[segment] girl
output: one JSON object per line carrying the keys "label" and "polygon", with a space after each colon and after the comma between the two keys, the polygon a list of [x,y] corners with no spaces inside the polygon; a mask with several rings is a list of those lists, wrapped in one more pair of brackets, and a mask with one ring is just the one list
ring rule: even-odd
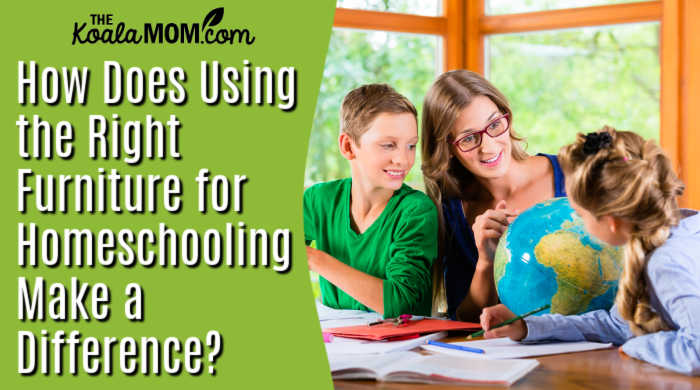
{"label": "girl", "polygon": [[422,126],[422,139],[423,174],[427,193],[436,205],[440,216],[440,254],[433,267],[434,307],[440,309],[445,295],[449,317],[475,322],[483,308],[498,302],[493,276],[493,259],[498,240],[519,209],[525,209],[537,203],[556,196],[565,196],[563,175],[555,156],[547,155],[530,156],[523,150],[522,140],[512,128],[513,114],[504,95],[479,74],[464,70],[455,70],[443,74],[432,85],[425,98]]}
{"label": "girl", "polygon": [[635,134],[606,127],[597,133],[580,134],[574,144],[562,148],[559,155],[567,180],[567,188],[571,204],[583,220],[590,233],[612,245],[625,245],[625,263],[615,304],[609,312],[600,310],[576,316],[546,315],[520,320],[510,325],[489,331],[490,327],[514,316],[503,304],[484,309],[480,319],[487,338],[508,336],[514,340],[587,340],[615,343],[627,355],[689,375],[700,375],[700,214],[696,211],[678,209],[676,198],[683,193],[684,186],[671,169],[671,162],[659,147]]}

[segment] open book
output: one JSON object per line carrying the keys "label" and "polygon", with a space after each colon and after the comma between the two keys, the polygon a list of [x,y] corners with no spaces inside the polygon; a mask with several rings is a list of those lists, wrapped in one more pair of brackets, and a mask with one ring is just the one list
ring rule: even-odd
{"label": "open book", "polygon": [[537,366],[539,362],[530,359],[489,361],[476,359],[458,358],[442,355],[423,355],[413,352],[397,352],[380,355],[365,356],[361,355],[342,355],[328,356],[333,380],[346,379],[372,379],[389,382],[405,382],[439,384],[470,385],[495,385],[510,386]]}

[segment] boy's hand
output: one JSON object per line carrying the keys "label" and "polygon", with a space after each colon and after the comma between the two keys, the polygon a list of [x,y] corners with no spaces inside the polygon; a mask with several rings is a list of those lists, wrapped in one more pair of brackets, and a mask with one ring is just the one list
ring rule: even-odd
{"label": "boy's hand", "polygon": [[495,209],[489,209],[482,214],[476,217],[475,221],[472,227],[478,251],[479,261],[486,261],[489,265],[493,263],[495,251],[498,244],[498,241],[509,225],[520,213],[516,210],[510,210],[506,208],[506,203],[503,199],[497,205]]}
{"label": "boy's hand", "polygon": [[318,272],[317,266],[321,262],[323,257],[326,253],[317,249],[313,248],[309,246],[306,246],[306,250],[308,265],[310,271]]}
{"label": "boy's hand", "polygon": [[316,262],[316,252],[318,252],[318,250],[309,246],[306,246],[306,252],[309,270],[315,272],[315,268],[314,266]]}
{"label": "boy's hand", "polygon": [[508,337],[515,341],[519,341],[523,339],[527,336],[527,327],[523,319],[521,319],[511,324],[491,330],[488,330],[492,327],[517,316],[506,307],[504,304],[499,304],[491,307],[484,308],[480,317],[480,324],[485,331],[484,336],[486,338]]}

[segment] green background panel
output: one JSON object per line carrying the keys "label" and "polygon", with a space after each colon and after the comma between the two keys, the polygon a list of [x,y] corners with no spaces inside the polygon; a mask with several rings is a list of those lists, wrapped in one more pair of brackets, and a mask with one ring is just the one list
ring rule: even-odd
{"label": "green background panel", "polygon": [[[2,267],[2,388],[81,388],[122,389],[126,386],[175,389],[208,388],[329,388],[331,383],[313,303],[304,249],[301,210],[305,156],[334,10],[334,1],[314,2],[313,8],[297,2],[225,2],[223,20],[216,28],[249,28],[256,37],[254,45],[71,45],[73,22],[89,22],[90,13],[114,13],[114,21],[138,28],[145,22],[200,22],[209,11],[223,5],[218,2],[83,2],[63,3],[14,2],[3,5],[2,116],[7,137],[3,143],[2,240],[5,255]],[[179,232],[190,227],[202,233],[210,227],[223,231],[226,221],[272,231],[288,227],[293,233],[292,271],[281,275],[269,268],[181,267],[48,268],[22,269],[17,264],[18,222],[35,222],[42,228],[123,229],[157,228],[160,221]],[[78,374],[21,376],[17,372],[17,331],[30,330],[38,334],[42,330],[78,330],[85,336],[178,337],[182,340],[194,336],[204,339],[208,330],[219,330],[225,345],[215,364],[216,376],[207,374],[207,358],[203,375],[125,375],[117,371],[113,376]],[[123,174],[177,174],[183,182],[183,211],[175,215],[165,212],[160,204],[158,214],[46,214],[17,212],[17,168],[31,168],[38,174],[96,174],[98,168],[116,168]],[[144,120],[147,113],[165,122],[172,113],[181,121],[180,142],[181,160],[147,160],[133,167],[120,160],[92,160],[88,158],[88,114],[111,116],[115,112],[125,120]],[[268,105],[207,106],[200,98],[200,60],[215,61],[241,69],[246,58],[255,66],[281,67],[294,66],[297,70],[297,107],[289,113]],[[71,275],[91,284],[102,282],[111,287],[111,317],[110,321],[22,322],[17,319],[17,278],[42,276],[49,282],[69,282]],[[103,64],[105,60],[116,60],[124,67],[183,67],[187,73],[188,103],[177,107],[173,103],[108,106],[103,103]],[[19,105],[17,101],[17,62],[36,60],[40,67],[87,66],[91,70],[87,105]],[[28,117],[37,114],[54,125],[63,119],[73,124],[75,155],[71,160],[22,160],[18,154],[18,132],[14,123],[21,113]],[[195,177],[200,167],[231,178],[236,174],[245,174],[243,213],[197,213]],[[141,284],[145,295],[144,322],[132,322],[123,317],[124,287],[132,281]]]}

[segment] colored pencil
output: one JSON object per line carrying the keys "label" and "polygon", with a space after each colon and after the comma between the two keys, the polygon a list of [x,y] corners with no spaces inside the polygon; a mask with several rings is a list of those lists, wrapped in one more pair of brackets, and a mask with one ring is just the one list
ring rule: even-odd
{"label": "colored pencil", "polygon": [[431,340],[427,342],[429,343],[427,344],[432,345],[439,347],[452,349],[469,352],[476,353],[481,353],[481,354],[485,353],[483,349],[475,348],[464,346],[446,343],[439,342]]}

